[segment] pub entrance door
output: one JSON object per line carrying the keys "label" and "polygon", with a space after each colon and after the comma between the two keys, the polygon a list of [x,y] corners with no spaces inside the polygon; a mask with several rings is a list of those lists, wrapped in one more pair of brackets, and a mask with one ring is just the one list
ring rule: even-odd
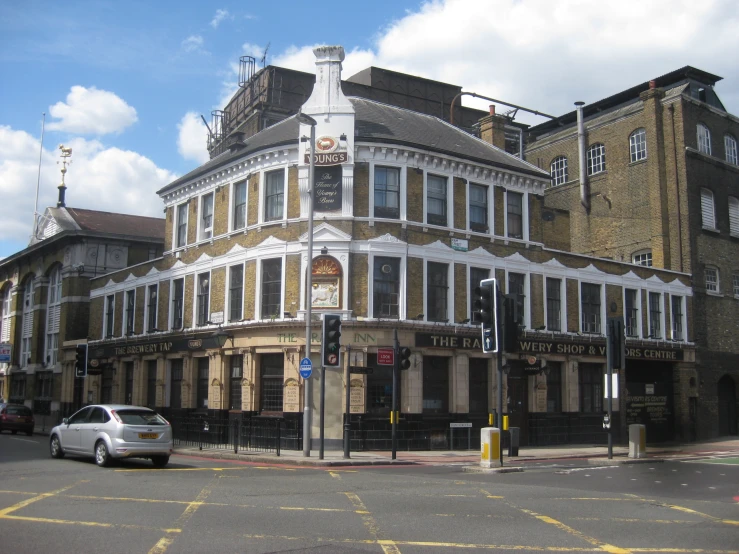
{"label": "pub entrance door", "polygon": [[507,405],[509,420],[509,427],[518,427],[520,430],[520,446],[528,445],[528,377],[523,374],[522,368],[513,367],[508,376],[508,392]]}

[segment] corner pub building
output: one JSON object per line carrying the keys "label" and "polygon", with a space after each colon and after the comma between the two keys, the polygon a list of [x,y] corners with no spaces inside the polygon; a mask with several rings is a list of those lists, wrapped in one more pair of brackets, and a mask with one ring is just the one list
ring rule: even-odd
{"label": "corner pub building", "polygon": [[[340,77],[343,47],[316,47],[316,82],[301,111],[317,121],[314,250],[307,253],[310,128],[292,115],[248,137],[232,132],[225,148],[208,162],[159,191],[167,212],[164,257],[94,279],[91,292],[90,357],[97,374],[86,377],[94,400],[152,405],[174,421],[197,414],[212,421],[246,417],[284,417],[283,448],[301,448],[304,384],[298,370],[305,353],[305,302],[311,301],[314,318],[309,356],[313,362],[311,445],[317,446],[322,311],[343,316],[341,365],[372,367],[371,374],[350,373],[351,448],[390,449],[391,367],[377,364],[377,348],[392,346],[396,328],[401,345],[412,349],[411,366],[400,378],[399,449],[467,448],[467,441],[450,443],[450,423],[470,422],[474,441],[496,407],[498,382],[495,362],[481,350],[479,326],[474,325],[472,290],[483,278],[496,277],[504,292],[516,294],[524,329],[517,352],[506,354],[503,398],[513,426],[520,426],[522,444],[605,442],[602,427],[606,318],[637,309],[638,339],[628,340],[627,371],[619,375],[621,396],[614,404],[617,435],[625,438],[627,422],[645,421],[654,438],[670,439],[688,422],[674,398],[689,394],[695,354],[690,339],[691,285],[687,274],[584,256],[545,247],[545,236],[569,237],[567,212],[542,218],[543,193],[549,174],[495,146],[503,127],[493,114],[481,120],[482,140],[433,116],[342,93]],[[331,450],[341,448],[345,387],[343,368],[325,371],[325,446]],[[312,271],[312,290],[306,295],[307,271]]]}

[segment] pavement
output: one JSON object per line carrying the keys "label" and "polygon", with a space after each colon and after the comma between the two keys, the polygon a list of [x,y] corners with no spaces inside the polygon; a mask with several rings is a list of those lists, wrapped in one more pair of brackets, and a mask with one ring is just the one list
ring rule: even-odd
{"label": "pavement", "polygon": [[[325,467],[395,465],[480,466],[481,452],[476,450],[397,451],[394,459],[391,451],[352,451],[349,458],[344,458],[343,450],[324,450],[322,459],[318,449],[312,449],[309,456],[304,456],[303,450],[290,450],[282,449],[279,456],[275,453],[241,451],[234,453],[233,449],[190,446],[176,446],[173,454],[204,458],[233,460],[245,462],[277,464],[289,466],[310,466]],[[628,458],[628,445],[613,445],[613,457],[609,460],[607,445],[568,445],[535,447],[529,446],[520,447],[518,456],[509,457],[506,448],[503,453],[503,467],[520,467],[539,462],[562,460],[575,460],[594,465],[614,465],[628,463],[653,463],[673,459],[719,455],[739,455],[739,437],[728,437],[712,440],[681,444],[664,443],[647,445],[646,456],[642,458]],[[37,421],[35,434],[48,436],[51,426],[39,426]]]}

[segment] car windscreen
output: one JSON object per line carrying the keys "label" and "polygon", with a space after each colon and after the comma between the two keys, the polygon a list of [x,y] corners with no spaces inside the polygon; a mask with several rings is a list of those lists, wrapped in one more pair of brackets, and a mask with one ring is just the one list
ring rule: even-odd
{"label": "car windscreen", "polygon": [[123,410],[117,410],[116,413],[124,424],[133,425],[165,425],[168,423],[164,419],[155,412],[147,410],[141,410],[125,409]]}
{"label": "car windscreen", "polygon": [[28,407],[20,406],[7,406],[7,415],[26,416],[32,416],[32,411]]}

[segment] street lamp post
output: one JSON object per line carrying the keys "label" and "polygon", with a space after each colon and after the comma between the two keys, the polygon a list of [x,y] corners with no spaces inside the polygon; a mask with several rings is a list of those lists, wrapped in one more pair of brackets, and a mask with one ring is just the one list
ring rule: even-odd
{"label": "street lamp post", "polygon": [[[309,198],[308,219],[308,239],[307,252],[308,250],[306,293],[306,328],[305,333],[306,349],[305,356],[310,359],[311,341],[312,307],[312,256],[313,248],[314,204],[315,136],[316,120],[300,111],[296,117],[299,122],[310,126],[310,155],[308,185]],[[311,413],[310,404],[312,387],[310,378],[305,380],[303,418],[303,457],[310,457],[311,427]]]}

